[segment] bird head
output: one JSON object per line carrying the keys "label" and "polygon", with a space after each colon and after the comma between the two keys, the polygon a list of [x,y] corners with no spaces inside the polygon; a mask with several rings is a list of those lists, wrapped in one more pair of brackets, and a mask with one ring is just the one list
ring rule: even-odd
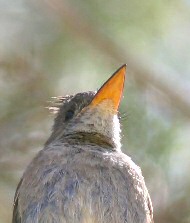
{"label": "bird head", "polygon": [[94,91],[79,93],[72,96],[60,97],[59,100],[61,103],[57,116],[54,123],[52,134],[50,138],[47,143],[48,144],[56,140],[60,140],[64,141],[64,137],[65,138],[89,139],[89,141],[93,139],[98,143],[103,141],[112,148],[120,149],[120,125],[118,117],[118,109],[122,95],[123,91],[126,69],[126,65],[123,65],[109,78],[97,92],[92,92]]}

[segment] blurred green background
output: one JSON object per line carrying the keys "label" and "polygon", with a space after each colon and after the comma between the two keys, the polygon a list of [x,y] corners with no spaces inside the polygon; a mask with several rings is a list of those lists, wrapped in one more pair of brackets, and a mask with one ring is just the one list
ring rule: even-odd
{"label": "blurred green background", "polygon": [[97,90],[123,62],[128,64],[128,68],[124,96],[120,109],[122,120],[123,151],[132,157],[135,162],[142,167],[143,173],[153,201],[155,223],[190,223],[190,128],[189,124],[190,112],[190,0],[184,0],[159,0],[155,1],[151,0],[120,0],[116,1],[92,0],[0,0],[0,223],[7,223],[11,221],[13,198],[16,187],[23,172],[29,162],[42,147],[49,135],[54,116],[46,109],[52,96],[64,95],[89,90]]}

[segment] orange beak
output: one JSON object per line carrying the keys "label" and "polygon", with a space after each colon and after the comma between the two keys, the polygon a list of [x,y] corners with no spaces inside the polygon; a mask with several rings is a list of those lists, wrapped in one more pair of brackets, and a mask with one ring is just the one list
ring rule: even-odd
{"label": "orange beak", "polygon": [[95,106],[99,104],[105,100],[109,100],[113,102],[112,103],[113,109],[115,113],[119,110],[118,109],[121,99],[123,91],[125,79],[126,69],[126,65],[123,65],[108,79],[98,91],[90,104],[90,106]]}

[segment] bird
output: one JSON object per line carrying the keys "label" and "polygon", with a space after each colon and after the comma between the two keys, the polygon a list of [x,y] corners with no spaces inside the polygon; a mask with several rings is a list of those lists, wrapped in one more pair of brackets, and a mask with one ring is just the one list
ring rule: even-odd
{"label": "bird", "polygon": [[130,157],[122,152],[121,147],[121,133],[118,115],[119,106],[122,98],[126,72],[126,65],[124,64],[106,81],[98,91],[92,91],[57,97],[54,109],[57,113],[53,125],[51,134],[44,147],[35,157],[27,167],[18,185],[14,199],[12,223],[153,223],[153,209],[151,199],[140,168],[134,163]]}

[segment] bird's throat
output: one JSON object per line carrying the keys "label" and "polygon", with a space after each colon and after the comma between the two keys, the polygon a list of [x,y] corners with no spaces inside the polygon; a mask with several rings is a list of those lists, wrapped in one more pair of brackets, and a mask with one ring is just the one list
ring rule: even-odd
{"label": "bird's throat", "polygon": [[87,133],[89,132],[78,132],[74,133],[65,135],[64,136],[61,140],[63,142],[69,142],[70,144],[87,145],[93,145],[99,147],[105,148],[107,150],[116,150],[116,146],[114,142],[110,139],[107,137],[102,135],[95,132]]}

